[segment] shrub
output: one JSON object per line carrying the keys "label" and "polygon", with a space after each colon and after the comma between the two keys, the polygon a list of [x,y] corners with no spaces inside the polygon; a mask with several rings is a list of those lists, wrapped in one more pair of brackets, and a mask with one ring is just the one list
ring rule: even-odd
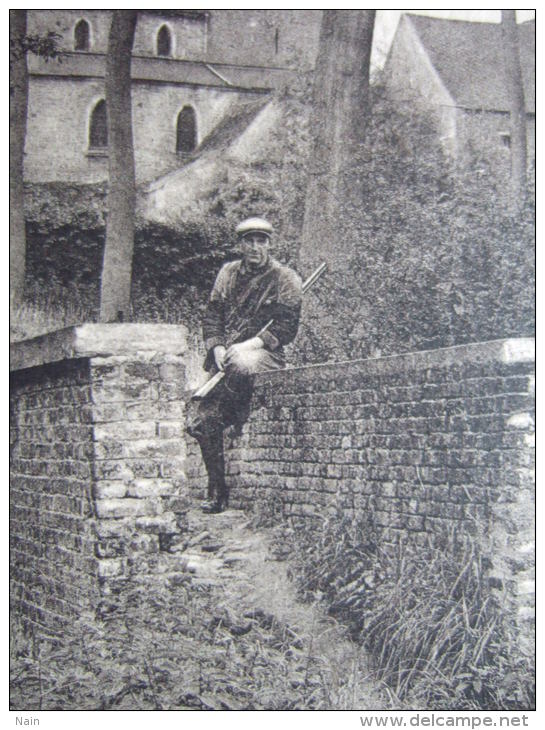
{"label": "shrub", "polygon": [[331,266],[327,276],[309,296],[309,312],[296,348],[301,362],[358,358],[427,349],[512,336],[531,336],[534,331],[534,197],[530,190],[525,208],[519,215],[510,215],[503,190],[502,175],[484,156],[474,156],[458,166],[443,154],[430,119],[418,113],[413,105],[392,104],[379,86],[374,89],[365,142],[352,152],[348,169],[340,179],[334,203],[335,241],[317,244],[330,255]]}

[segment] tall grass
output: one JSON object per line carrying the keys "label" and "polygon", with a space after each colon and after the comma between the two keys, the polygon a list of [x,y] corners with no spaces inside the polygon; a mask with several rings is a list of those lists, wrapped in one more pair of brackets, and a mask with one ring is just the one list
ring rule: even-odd
{"label": "tall grass", "polygon": [[[12,314],[10,322],[10,340],[16,341],[37,336],[61,328],[86,322],[97,322],[99,317],[99,302],[97,286],[86,288],[81,285],[63,285],[55,281],[50,281],[46,287],[36,282],[27,283],[24,302]],[[204,294],[193,287],[189,287],[183,293],[172,289],[160,292],[135,285],[133,289],[129,316],[127,321],[142,322],[183,323],[193,332],[199,331],[201,314],[200,310],[205,300]]]}
{"label": "tall grass", "polygon": [[308,531],[295,533],[297,562],[295,574],[307,598],[322,597],[332,614],[349,626],[352,636],[367,648],[376,676],[387,686],[393,706],[398,708],[455,710],[527,710],[535,707],[534,664],[518,650],[517,628],[507,610],[489,589],[478,539],[462,530],[452,529],[441,535],[429,535],[421,544],[405,539],[394,546],[382,542],[380,532],[369,520],[358,517],[351,519],[339,512],[324,521],[316,544]]}

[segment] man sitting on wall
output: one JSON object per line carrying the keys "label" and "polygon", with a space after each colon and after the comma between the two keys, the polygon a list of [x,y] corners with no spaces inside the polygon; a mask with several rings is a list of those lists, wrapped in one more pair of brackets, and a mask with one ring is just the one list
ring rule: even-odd
{"label": "man sitting on wall", "polygon": [[[232,425],[240,427],[248,417],[251,397],[252,376],[257,373],[286,366],[282,348],[296,337],[300,316],[302,288],[301,279],[295,271],[272,258],[269,253],[272,226],[263,218],[249,218],[236,227],[242,258],[225,264],[219,272],[212,290],[203,322],[203,335],[207,353],[204,366],[211,376],[220,370],[226,372],[223,380],[200,401],[194,411],[189,413],[187,431],[198,441],[208,475],[208,500],[203,507],[205,512],[220,513],[227,507],[229,495],[225,479],[223,440],[224,429]],[[270,320],[274,321],[266,331],[260,332]]]}

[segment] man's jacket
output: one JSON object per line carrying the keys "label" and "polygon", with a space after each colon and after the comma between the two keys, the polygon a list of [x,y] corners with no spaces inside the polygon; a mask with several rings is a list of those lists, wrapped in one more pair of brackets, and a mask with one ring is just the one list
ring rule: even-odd
{"label": "man's jacket", "polygon": [[214,284],[203,321],[203,334],[207,355],[204,367],[208,370],[213,361],[213,348],[218,345],[228,346],[236,342],[240,342],[255,336],[272,318],[274,322],[268,330],[260,335],[267,349],[281,354],[283,346],[291,342],[296,336],[300,316],[302,292],[302,282],[297,273],[269,256],[267,263],[256,271],[246,270],[242,259],[226,263],[221,269]]}

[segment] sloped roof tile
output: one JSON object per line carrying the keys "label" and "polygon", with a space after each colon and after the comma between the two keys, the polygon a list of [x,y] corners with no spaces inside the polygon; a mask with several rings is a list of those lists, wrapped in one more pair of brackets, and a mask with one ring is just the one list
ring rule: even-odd
{"label": "sloped roof tile", "polygon": [[250,101],[239,101],[234,104],[220,122],[201,143],[195,155],[215,149],[222,149],[228,146],[244,132],[259,113],[270,101],[270,96],[266,95]]}
{"label": "sloped roof tile", "polygon": [[[501,24],[450,20],[407,14],[407,18],[414,28],[434,67],[451,95],[458,105],[468,108],[501,111],[508,111],[509,105],[503,67],[503,45]],[[527,112],[535,112],[535,21],[528,21],[519,25],[519,47]]]}

